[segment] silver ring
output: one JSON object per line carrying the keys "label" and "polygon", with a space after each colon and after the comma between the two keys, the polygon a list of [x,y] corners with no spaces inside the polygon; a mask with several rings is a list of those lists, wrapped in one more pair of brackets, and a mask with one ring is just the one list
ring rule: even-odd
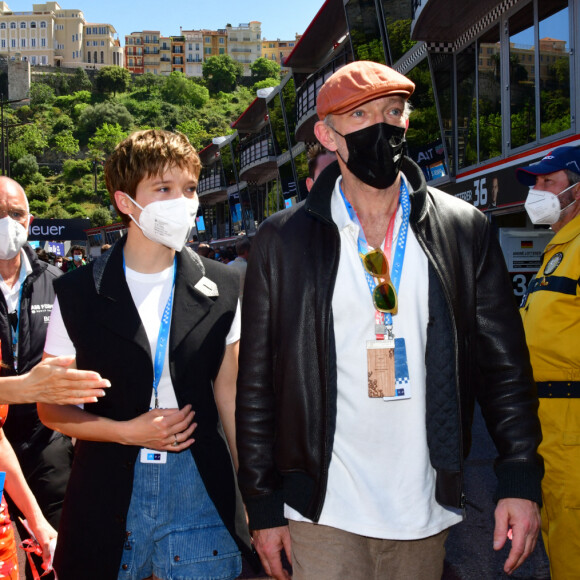
{"label": "silver ring", "polygon": [[175,434],[174,434],[174,439],[175,437],[174,443],[173,441],[171,445],[174,447],[176,447],[180,444],[179,443],[177,439],[177,435]]}

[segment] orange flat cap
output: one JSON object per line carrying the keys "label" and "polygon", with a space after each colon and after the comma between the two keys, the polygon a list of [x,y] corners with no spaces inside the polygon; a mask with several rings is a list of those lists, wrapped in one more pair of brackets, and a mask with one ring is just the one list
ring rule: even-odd
{"label": "orange flat cap", "polygon": [[318,116],[321,121],[329,114],[341,114],[352,110],[362,104],[380,97],[398,94],[408,97],[414,92],[415,85],[411,80],[386,65],[370,61],[356,61],[343,66],[330,77],[326,81],[318,93],[316,106]]}

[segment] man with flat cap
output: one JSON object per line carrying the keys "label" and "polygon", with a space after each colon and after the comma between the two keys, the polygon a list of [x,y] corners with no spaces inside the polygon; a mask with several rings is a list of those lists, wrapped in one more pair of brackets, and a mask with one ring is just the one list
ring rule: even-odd
{"label": "man with flat cap", "polygon": [[344,66],[328,79],[318,94],[315,133],[322,146],[336,154],[336,161],[321,173],[305,202],[271,217],[260,226],[249,262],[244,302],[236,419],[240,463],[239,478],[255,546],[269,575],[287,579],[279,558],[282,549],[292,561],[294,578],[365,579],[374,578],[440,580],[448,528],[462,520],[466,501],[463,486],[464,460],[469,450],[473,405],[477,397],[498,452],[494,548],[499,549],[514,535],[504,570],[512,573],[534,549],[540,524],[542,461],[537,451],[541,436],[533,378],[522,326],[499,245],[483,214],[466,203],[427,186],[420,168],[403,154],[413,82],[387,66],[361,61]]}
{"label": "man with flat cap", "polygon": [[546,247],[539,272],[531,282],[522,304],[521,312],[539,398],[539,415],[542,427],[543,439],[539,450],[545,461],[546,473],[543,481],[542,534],[550,562],[552,580],[580,579],[580,351],[578,347],[580,336],[580,147],[564,146],[552,151],[538,163],[517,170],[517,179],[531,188],[524,206],[533,224],[549,224],[555,235]]}

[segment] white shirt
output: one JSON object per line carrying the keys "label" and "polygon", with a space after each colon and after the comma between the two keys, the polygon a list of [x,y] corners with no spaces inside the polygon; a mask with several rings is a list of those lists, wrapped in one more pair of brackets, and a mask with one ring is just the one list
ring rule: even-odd
{"label": "white shirt", "polygon": [[21,286],[26,277],[32,273],[32,268],[29,259],[23,249],[20,250],[21,264],[19,277],[11,288],[4,280],[0,274],[0,286],[6,302],[8,313],[12,313],[17,309]]}
{"label": "white shirt", "polygon": [[[368,537],[398,540],[420,539],[433,535],[460,521],[462,517],[459,510],[448,510],[435,501],[435,471],[430,464],[426,433],[426,372],[424,360],[428,314],[428,262],[413,232],[409,227],[401,281],[398,293],[398,314],[393,316],[394,337],[405,338],[411,391],[411,399],[388,401],[368,397],[367,361],[366,342],[375,338],[375,310],[358,251],[358,226],[350,219],[339,189],[339,177],[331,201],[331,213],[340,233],[341,251],[332,304],[337,361],[337,411],[336,428],[325,499],[319,523]],[[284,513],[288,519],[308,521],[287,505]],[[393,240],[397,238],[402,220],[402,210],[400,206],[396,217]]]}
{"label": "white shirt", "polygon": [[[140,273],[127,267],[126,272],[127,283],[132,297],[148,337],[153,360],[155,355],[161,320],[165,308],[173,287],[173,266],[158,273],[148,274]],[[58,303],[56,298],[47,332],[45,351],[49,354],[57,356],[64,355],[74,355],[76,351],[66,329]],[[164,408],[179,408],[170,376],[167,348],[162,373],[158,387],[159,407]],[[239,301],[236,313],[226,340],[226,344],[231,344],[239,340],[241,324]],[[152,387],[151,407],[154,407],[155,394]]]}

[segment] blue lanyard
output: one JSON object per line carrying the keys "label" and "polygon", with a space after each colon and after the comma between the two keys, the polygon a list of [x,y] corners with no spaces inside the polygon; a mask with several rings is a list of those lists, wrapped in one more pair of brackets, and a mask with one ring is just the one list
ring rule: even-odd
{"label": "blue lanyard", "polygon": [[15,373],[19,372],[18,371],[18,346],[19,332],[20,314],[21,302],[24,284],[27,276],[26,270],[24,265],[22,262],[19,277],[20,288],[19,289],[19,295],[16,307],[17,322],[16,329],[12,331],[12,327],[10,324],[10,328],[12,332],[13,365]]}
{"label": "blue lanyard", "polygon": [[[160,324],[154,360],[154,377],[153,381],[154,399],[154,408],[159,408],[158,386],[162,375],[167,347],[170,328],[172,309],[173,296],[176,276],[176,257],[173,263],[173,279],[171,292],[163,312]],[[123,254],[123,269],[126,274],[125,258]]]}
{"label": "blue lanyard", "polygon": [[[405,181],[401,180],[399,201],[402,208],[402,221],[397,239],[390,275],[391,281],[398,295],[404,259],[408,233],[410,210],[410,197]],[[350,218],[359,227],[358,244],[358,251],[362,262],[362,258],[368,251],[368,244],[361,224],[352,205],[347,199],[340,186],[340,191]],[[365,276],[372,296],[372,294],[377,284],[376,279],[365,271]],[[388,327],[392,327],[392,313],[382,313],[384,324]]]}

